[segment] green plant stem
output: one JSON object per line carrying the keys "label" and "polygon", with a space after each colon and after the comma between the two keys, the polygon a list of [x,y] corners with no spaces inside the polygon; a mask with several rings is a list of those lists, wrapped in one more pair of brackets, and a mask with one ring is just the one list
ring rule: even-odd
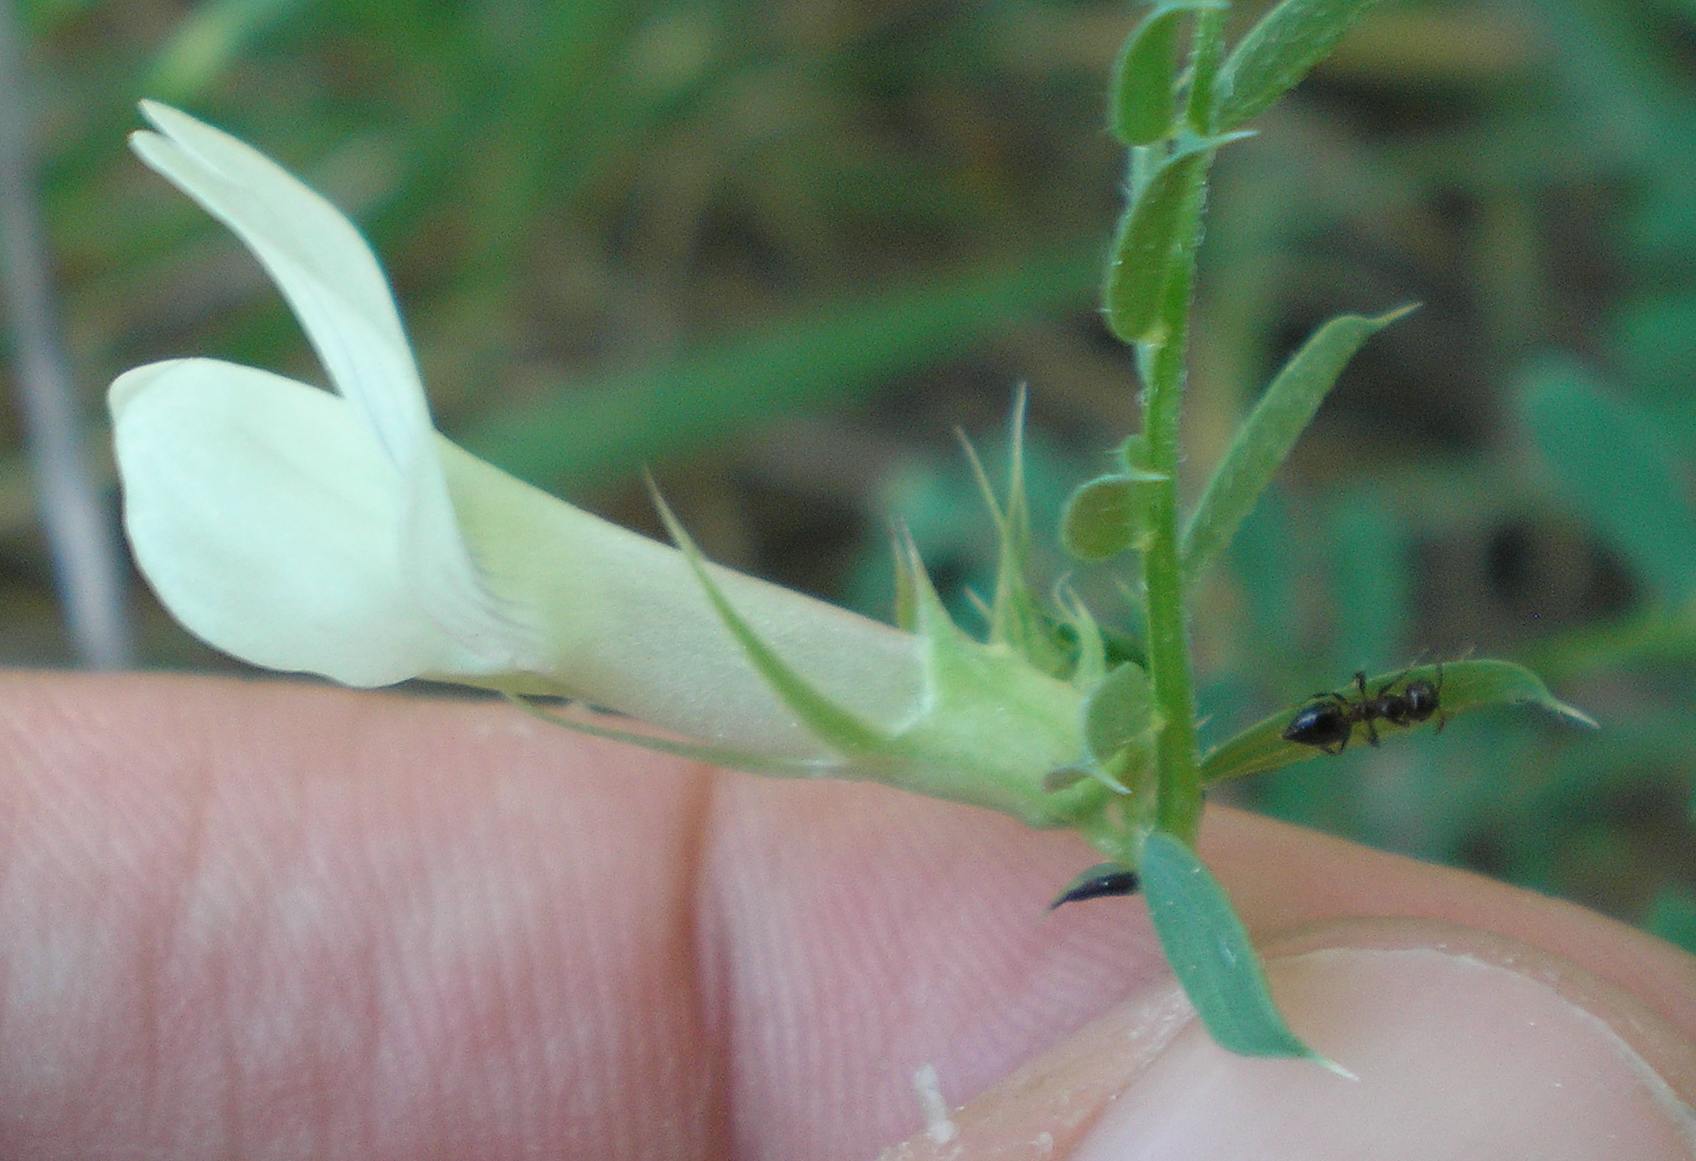
{"label": "green plant stem", "polygon": [[[1156,820],[1159,828],[1193,845],[1198,831],[1202,804],[1200,769],[1178,537],[1177,496],[1180,414],[1186,374],[1189,315],[1205,197],[1206,165],[1198,167],[1182,200],[1178,232],[1180,250],[1161,302],[1162,338],[1139,362],[1147,369],[1144,423],[1150,469],[1167,477],[1153,499],[1149,540],[1143,554],[1149,638],[1149,667],[1160,724],[1156,747],[1158,780]],[[1194,79],[1188,116],[1192,125],[1207,125],[1212,120],[1212,81],[1221,47],[1223,25],[1218,13],[1206,12],[1197,21],[1192,58]]]}
{"label": "green plant stem", "polygon": [[1213,134],[1214,111],[1216,107],[1215,82],[1224,51],[1224,30],[1225,10],[1202,10],[1197,17],[1193,39],[1192,78],[1186,116],[1192,131],[1201,136]]}

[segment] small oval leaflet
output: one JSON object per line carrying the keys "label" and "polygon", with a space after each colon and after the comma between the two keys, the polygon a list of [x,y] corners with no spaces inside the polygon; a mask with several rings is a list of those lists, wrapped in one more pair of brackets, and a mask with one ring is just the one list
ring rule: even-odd
{"label": "small oval leaflet", "polygon": [[1176,70],[1178,21],[1184,10],[1175,6],[1152,11],[1129,35],[1117,59],[1111,85],[1111,127],[1115,137],[1128,146],[1149,145],[1164,138],[1172,127],[1176,106],[1173,81]]}
{"label": "small oval leaflet", "polygon": [[1079,486],[1067,500],[1061,519],[1060,538],[1062,546],[1072,556],[1084,562],[1096,562],[1108,559],[1133,546],[1138,522],[1134,480],[1127,476],[1114,474],[1098,477]]}

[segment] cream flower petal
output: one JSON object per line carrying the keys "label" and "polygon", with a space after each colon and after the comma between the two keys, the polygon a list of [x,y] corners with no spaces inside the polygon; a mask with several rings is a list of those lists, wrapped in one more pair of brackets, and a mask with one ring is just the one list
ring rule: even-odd
{"label": "cream flower petal", "polygon": [[110,392],[116,454],[124,485],[126,529],[138,564],[168,608],[190,631],[223,650],[265,668],[322,673],[351,685],[380,686],[428,672],[479,671],[487,666],[441,631],[420,606],[396,534],[405,506],[398,470],[350,404],[323,391],[262,371],[207,359],[186,359],[143,366],[118,378]]}
{"label": "cream flower petal", "polygon": [[[1042,824],[1070,818],[1072,797],[1043,789],[1041,776],[1079,752],[1077,692],[1004,652],[970,643],[950,625],[929,636],[898,631],[772,585],[717,568],[701,574],[685,555],[562,503],[458,449],[435,433],[396,309],[378,264],[356,231],[333,207],[251,148],[182,114],[150,103],[145,110],[162,132],[136,135],[137,153],[237,232],[277,281],[321,356],[340,397],[264,372],[202,359],[152,365],[120,377],[110,394],[129,535],[140,565],[177,618],[212,644],[262,666],[319,673],[353,685],[380,685],[423,676],[523,693],[564,693],[738,754],[760,769],[856,771],[937,795],[990,805]],[[824,722],[853,722],[885,751],[845,744]]]}
{"label": "cream flower petal", "polygon": [[443,630],[495,668],[520,670],[535,663],[535,628],[497,600],[484,583],[458,532],[422,386],[388,284],[373,254],[352,224],[332,205],[253,148],[170,107],[144,101],[142,110],[161,132],[134,133],[131,143],[141,158],[231,228],[271,274],[301,322],[337,390],[353,404],[397,469],[403,511],[390,530],[413,573],[418,602]]}
{"label": "cream flower petal", "polygon": [[[383,685],[421,676],[524,691],[572,694],[684,734],[771,754],[816,760],[828,756],[767,688],[721,624],[679,552],[552,498],[434,436],[464,529],[500,596],[547,628],[536,675],[506,672],[444,633],[420,605],[414,573],[394,533],[404,517],[397,470],[348,402],[278,375],[213,360],[191,359],[149,365],[120,376],[110,392],[127,530],[138,564],[169,609],[191,631],[222,650],[267,668],[318,673],[351,685]],[[922,681],[917,639],[789,591],[727,570],[715,570],[727,592],[786,653],[858,712],[893,727],[914,714]]]}
{"label": "cream flower petal", "polygon": [[140,108],[161,133],[141,131],[131,135],[132,146],[141,159],[235,232],[269,272],[301,322],[337,390],[360,408],[395,463],[403,463],[428,445],[432,425],[418,372],[385,276],[362,236],[338,209],[271,160],[234,137],[167,106],[145,100]]}

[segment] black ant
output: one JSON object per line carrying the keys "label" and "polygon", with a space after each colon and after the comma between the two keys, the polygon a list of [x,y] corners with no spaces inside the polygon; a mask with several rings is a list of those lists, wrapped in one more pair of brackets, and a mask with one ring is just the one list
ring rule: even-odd
{"label": "black ant", "polygon": [[1323,691],[1311,696],[1322,700],[1303,707],[1281,733],[1284,740],[1317,747],[1327,754],[1340,754],[1351,738],[1355,723],[1365,724],[1369,745],[1379,746],[1379,738],[1375,723],[1382,721],[1401,728],[1425,721],[1437,715],[1439,733],[1447,722],[1441,709],[1442,665],[1438,663],[1435,683],[1422,679],[1411,681],[1398,693],[1389,692],[1407,674],[1407,670],[1386,682],[1374,693],[1368,693],[1364,671],[1357,671],[1354,682],[1359,694],[1354,699],[1340,693]]}

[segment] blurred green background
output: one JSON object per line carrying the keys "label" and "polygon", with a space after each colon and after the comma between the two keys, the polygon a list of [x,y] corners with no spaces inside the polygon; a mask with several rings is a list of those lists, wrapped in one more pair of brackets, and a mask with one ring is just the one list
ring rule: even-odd
{"label": "blurred green background", "polygon": [[[963,427],[994,460],[1017,384],[1031,390],[1030,480],[1049,576],[1066,571],[1050,534],[1060,501],[1135,423],[1135,376],[1093,309],[1100,262],[1117,210],[1121,157],[1102,127],[1108,65],[1137,12],[1129,3],[960,0],[502,0],[467,6],[409,0],[36,0],[21,7],[42,191],[70,357],[95,448],[104,384],[129,365],[205,353],[320,379],[302,336],[257,267],[217,225],[135,162],[122,145],[141,95],[177,103],[258,145],[355,213],[391,269],[444,431],[500,465],[629,525],[656,529],[638,474],[649,463],[701,542],[722,561],[887,617],[889,521],[906,520],[952,599],[989,588],[995,542],[951,433]],[[1194,609],[1197,668],[1208,740],[1366,670],[1472,652],[1527,662],[1606,727],[1587,735],[1529,713],[1496,712],[1252,781],[1232,792],[1257,808],[1387,848],[1459,864],[1596,906],[1696,948],[1696,27],[1692,0],[1389,3],[1216,166],[1185,433],[1191,497],[1277,361],[1328,315],[1425,303],[1358,357]],[[0,664],[71,665],[15,409],[0,406]],[[176,629],[131,578],[143,665],[232,669]],[[1110,620],[1123,561],[1075,574]],[[1264,5],[1237,4],[1240,27]]]}

